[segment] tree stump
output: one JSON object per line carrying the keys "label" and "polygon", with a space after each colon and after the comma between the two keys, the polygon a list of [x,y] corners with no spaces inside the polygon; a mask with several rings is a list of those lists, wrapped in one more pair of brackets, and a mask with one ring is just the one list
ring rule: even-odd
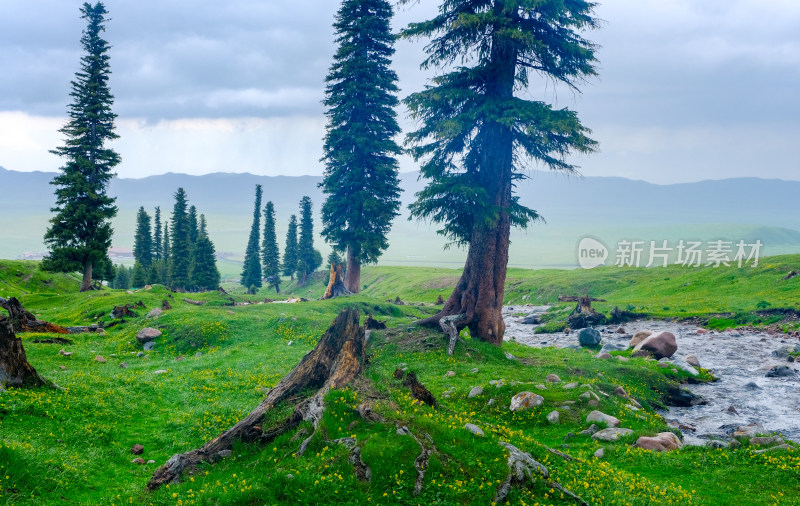
{"label": "tree stump", "polygon": [[343,296],[351,295],[351,292],[346,287],[344,283],[344,278],[343,267],[341,263],[331,262],[329,284],[322,298],[323,300]]}
{"label": "tree stump", "polygon": [[[280,381],[251,413],[221,435],[197,449],[171,457],[164,465],[157,469],[147,486],[152,491],[165,484],[177,481],[185,470],[193,469],[202,462],[215,462],[229,453],[235,441],[252,442],[268,442],[305,420],[313,423],[315,430],[324,413],[324,397],[330,389],[343,387],[360,374],[365,358],[365,331],[359,324],[360,315],[357,309],[349,308],[342,311],[323,335],[314,349],[303,357],[299,364]],[[281,402],[309,388],[318,388],[317,392],[296,405],[292,414],[285,420],[271,427],[262,427],[266,413]],[[314,434],[301,443],[297,455],[302,455]]]}
{"label": "tree stump", "polygon": [[26,356],[22,342],[15,334],[10,319],[0,320],[0,387],[32,387],[43,386],[48,384],[28,362]]}
{"label": "tree stump", "polygon": [[0,317],[0,322],[8,320],[12,327],[13,332],[19,333],[24,332],[51,333],[66,334],[70,333],[67,328],[48,322],[39,320],[31,313],[25,309],[17,298],[13,297],[6,299],[0,297],[0,306],[8,311],[9,315],[8,319]]}

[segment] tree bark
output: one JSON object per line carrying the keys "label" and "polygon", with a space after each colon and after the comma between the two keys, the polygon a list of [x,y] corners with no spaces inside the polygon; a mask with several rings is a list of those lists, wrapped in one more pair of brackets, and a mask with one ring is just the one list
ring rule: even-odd
{"label": "tree bark", "polygon": [[84,266],[83,275],[80,292],[88,291],[93,289],[92,280],[92,262],[88,260]]}
{"label": "tree bark", "polygon": [[[0,298],[0,306],[10,314],[8,320],[12,327],[13,332],[27,332],[50,333],[66,334],[71,333],[67,328],[48,322],[39,320],[31,313],[24,308],[19,300],[15,296],[8,299]],[[0,323],[6,319],[0,316]]]}
{"label": "tree bark", "polygon": [[351,293],[345,286],[343,281],[342,264],[331,263],[329,283],[327,288],[322,298],[323,300],[337,297],[350,295]]}
{"label": "tree bark", "polygon": [[[214,462],[222,458],[221,452],[231,449],[235,441],[251,442],[260,441],[267,442],[299,424],[302,420],[310,420],[316,426],[324,411],[324,397],[330,389],[343,387],[360,374],[365,358],[365,331],[359,324],[360,315],[356,308],[347,308],[340,313],[312,351],[305,355],[298,365],[280,381],[251,413],[221,435],[197,449],[181,454],[176,454],[157,470],[148,484],[149,490],[154,490],[165,484],[177,481],[185,470],[190,470],[203,462]],[[289,418],[272,427],[262,427],[266,413],[282,401],[309,388],[318,388],[316,393],[298,404]],[[302,443],[298,454],[302,454],[310,441],[310,437]]]}
{"label": "tree bark", "polygon": [[36,387],[48,384],[28,362],[26,356],[22,342],[15,334],[10,319],[0,321],[0,387]]}
{"label": "tree bark", "polygon": [[355,294],[360,293],[361,263],[353,251],[352,247],[348,247],[347,251],[346,266],[344,284],[346,288],[350,293]]}

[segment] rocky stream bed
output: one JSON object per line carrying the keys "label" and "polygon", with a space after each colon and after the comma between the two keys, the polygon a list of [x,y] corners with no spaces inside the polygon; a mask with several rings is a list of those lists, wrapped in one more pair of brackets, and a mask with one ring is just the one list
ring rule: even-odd
{"label": "rocky stream bed", "polygon": [[[685,444],[704,445],[710,440],[727,438],[737,427],[751,425],[755,432],[775,433],[800,443],[800,363],[787,361],[789,350],[800,349],[800,340],[793,337],[771,335],[765,332],[734,330],[719,332],[698,333],[699,326],[674,322],[645,320],[624,324],[625,334],[617,333],[618,325],[601,326],[596,328],[601,334],[605,350],[626,349],[633,334],[645,330],[655,332],[669,331],[675,335],[678,349],[672,358],[685,362],[690,355],[696,356],[701,366],[709,371],[719,380],[711,383],[689,384],[683,387],[706,400],[706,404],[689,407],[672,407],[661,413],[672,426],[682,426]],[[534,329],[539,325],[522,323],[526,316],[543,314],[548,310],[548,306],[510,306],[503,309],[506,327],[505,338],[533,347],[573,347],[578,345],[577,332],[566,333],[534,334]],[[775,366],[788,367],[785,376],[773,377],[766,376]]]}

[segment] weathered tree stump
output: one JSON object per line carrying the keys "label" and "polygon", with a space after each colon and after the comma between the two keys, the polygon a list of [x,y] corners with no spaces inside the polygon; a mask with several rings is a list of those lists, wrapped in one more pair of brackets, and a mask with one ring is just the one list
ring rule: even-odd
{"label": "weathered tree stump", "polygon": [[387,328],[386,321],[382,321],[374,319],[370,314],[365,318],[364,325],[365,329],[370,330],[381,330]]}
{"label": "weathered tree stump", "polygon": [[169,302],[169,301],[165,299],[166,300],[162,300],[162,307],[161,305],[162,310],[168,310],[172,309],[172,307]]}
{"label": "weathered tree stump", "polygon": [[351,295],[352,293],[346,287],[344,283],[344,270],[341,263],[331,262],[329,284],[322,298],[323,300],[337,297]]}
{"label": "weathered tree stump", "polygon": [[605,302],[605,300],[593,298],[587,295],[583,297],[569,296],[559,296],[558,300],[561,302],[577,302],[577,305],[567,319],[568,324],[570,328],[575,330],[602,324],[606,323],[606,318],[604,314],[596,312],[591,306],[591,302],[595,301],[600,302]]}
{"label": "weathered tree stump", "polygon": [[0,317],[0,322],[7,320],[11,323],[13,331],[19,333],[24,332],[51,333],[66,334],[70,333],[67,328],[48,322],[39,320],[31,313],[25,309],[17,298],[13,297],[6,299],[0,297],[0,306],[8,311],[10,317]]}
{"label": "weathered tree stump", "polygon": [[48,384],[28,362],[26,356],[22,342],[16,335],[10,320],[0,321],[0,387],[32,387],[43,386]]}
{"label": "weathered tree stump", "polygon": [[[268,442],[305,420],[313,423],[315,430],[324,413],[324,397],[330,389],[343,387],[360,374],[365,358],[365,330],[358,325],[360,316],[357,309],[351,308],[342,311],[323,335],[314,349],[303,357],[299,364],[290,372],[268,393],[266,398],[250,414],[219,436],[198,449],[175,455],[156,471],[147,486],[152,491],[165,484],[177,481],[185,470],[190,470],[203,462],[215,462],[228,453],[235,441],[252,442]],[[318,388],[317,392],[296,405],[292,414],[285,420],[272,427],[262,427],[266,413],[282,401],[309,388]],[[301,443],[297,455],[302,455],[314,434]]]}

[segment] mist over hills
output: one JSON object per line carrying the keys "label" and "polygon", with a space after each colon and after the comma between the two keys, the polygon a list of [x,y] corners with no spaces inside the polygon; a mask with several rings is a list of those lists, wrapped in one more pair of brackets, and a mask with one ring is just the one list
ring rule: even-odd
{"label": "mist over hills", "polygon": [[[701,240],[760,241],[765,244],[761,254],[800,252],[800,181],[742,178],[662,185],[614,177],[572,177],[548,172],[534,172],[531,179],[519,182],[517,190],[523,203],[537,210],[546,221],[534,224],[528,231],[513,231],[510,264],[519,267],[572,267],[576,265],[576,245],[587,234],[600,239],[612,249],[620,239],[651,241]],[[288,217],[297,212],[299,199],[305,195],[311,196],[316,214],[324,198],[318,186],[321,177],[262,176],[222,172],[199,176],[170,173],[138,179],[114,178],[108,192],[117,198],[119,213],[115,221],[114,248],[132,248],[136,209],[142,205],[152,215],[154,206],[161,206],[163,220],[168,218],[176,188],[184,187],[191,203],[207,216],[211,236],[220,252],[230,252],[228,260],[234,264],[245,248],[251,220],[255,184],[263,184],[265,200],[274,201],[278,223],[278,238],[282,249]],[[10,171],[0,167],[0,258],[19,258],[27,252],[45,252],[41,239],[46,229],[53,200],[51,181],[55,173]],[[382,263],[397,264],[458,266],[463,263],[465,252],[458,248],[442,249],[447,241],[435,233],[436,226],[408,220],[407,206],[424,184],[415,173],[402,174],[403,207],[390,235],[390,248],[382,258]],[[327,255],[328,247],[317,237],[316,246]],[[237,266],[233,265],[227,271],[232,274]]]}

